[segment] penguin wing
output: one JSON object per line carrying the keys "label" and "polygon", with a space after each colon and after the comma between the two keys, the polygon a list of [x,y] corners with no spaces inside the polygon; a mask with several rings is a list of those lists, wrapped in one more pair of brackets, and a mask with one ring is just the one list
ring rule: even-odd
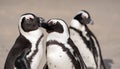
{"label": "penguin wing", "polygon": [[[31,46],[26,44],[28,43],[27,42],[29,41],[23,40],[23,37],[21,36],[19,36],[16,41],[12,48],[11,49],[7,57],[4,67],[4,69],[14,69],[16,64],[15,64],[18,59],[18,57],[22,55],[22,54],[25,55],[23,54],[25,49],[27,49],[27,46]],[[25,38],[24,37],[24,39],[25,39]]]}
{"label": "penguin wing", "polygon": [[76,61],[78,61],[80,65],[80,68],[83,69],[87,69],[87,68],[84,62],[78,49],[75,45],[73,41],[69,38],[68,40],[68,44],[70,44],[73,49],[73,54],[75,57]]}
{"label": "penguin wing", "polygon": [[[99,43],[95,35],[89,30],[88,30],[90,34],[89,38],[90,36],[90,42],[91,44],[89,45],[92,45],[92,51],[94,55],[96,63],[97,61],[98,63],[98,58],[100,57],[99,61],[100,59],[100,62],[101,68],[104,69],[106,68],[103,60],[101,51]],[[97,46],[95,46],[96,43]],[[98,54],[99,54],[99,55],[98,56]]]}
{"label": "penguin wing", "polygon": [[30,49],[25,49],[20,56],[16,59],[15,64],[16,68],[25,69],[30,69],[30,65],[29,62],[26,57],[27,53],[30,52]]}
{"label": "penguin wing", "polygon": [[44,69],[49,69],[47,63],[46,63],[43,68]]}

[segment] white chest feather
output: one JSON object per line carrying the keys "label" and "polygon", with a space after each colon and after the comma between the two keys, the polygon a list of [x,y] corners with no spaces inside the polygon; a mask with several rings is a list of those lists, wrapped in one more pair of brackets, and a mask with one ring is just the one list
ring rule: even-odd
{"label": "white chest feather", "polygon": [[50,69],[74,69],[73,65],[70,59],[66,53],[67,52],[64,52],[62,48],[60,46],[56,45],[51,45],[47,47],[47,60],[49,68]]}
{"label": "white chest feather", "polygon": [[[38,68],[39,64],[41,61],[43,53],[43,38],[42,38],[38,46],[38,51],[34,57],[33,57],[31,65],[31,69],[38,69],[37,66]],[[34,48],[31,50],[34,51]]]}
{"label": "white chest feather", "polygon": [[[31,69],[37,69],[38,66],[42,57],[43,51],[43,43],[42,45],[43,41],[43,36],[41,39],[42,33],[40,29],[37,29],[37,30],[29,32],[28,33],[21,30],[22,35],[26,37],[25,38],[29,40],[32,46],[31,45],[31,50],[29,54],[27,55],[27,59],[28,58],[32,57],[31,64]],[[37,53],[33,56],[34,52],[35,54],[35,49],[36,51],[38,49]],[[37,41],[41,38],[40,42]],[[37,45],[38,42],[38,47]]]}

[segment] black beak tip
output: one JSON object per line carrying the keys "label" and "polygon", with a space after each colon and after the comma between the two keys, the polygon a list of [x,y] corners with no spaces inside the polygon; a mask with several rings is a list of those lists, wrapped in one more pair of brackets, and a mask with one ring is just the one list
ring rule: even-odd
{"label": "black beak tip", "polygon": [[92,19],[89,23],[92,25],[94,25],[94,21]]}
{"label": "black beak tip", "polygon": [[41,17],[39,17],[39,27],[41,27],[47,30],[48,28],[49,30],[49,26],[48,23],[47,23],[44,21],[46,20]]}
{"label": "black beak tip", "polygon": [[41,17],[39,17],[39,19],[40,23],[46,22],[44,21],[46,20]]}
{"label": "black beak tip", "polygon": [[42,22],[44,23],[41,23],[41,27],[45,28],[45,29],[49,28],[48,24],[46,22]]}
{"label": "black beak tip", "polygon": [[45,24],[45,19],[44,19],[41,17],[39,17],[39,26],[41,27],[44,22]]}

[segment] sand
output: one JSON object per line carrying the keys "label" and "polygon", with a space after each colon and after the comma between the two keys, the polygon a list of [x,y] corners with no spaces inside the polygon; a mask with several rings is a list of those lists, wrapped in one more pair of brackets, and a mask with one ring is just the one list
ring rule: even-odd
{"label": "sand", "polygon": [[[97,37],[100,44],[101,49],[105,64],[107,68],[108,69],[119,69],[120,67],[120,36],[119,38],[120,32],[120,27],[119,29],[120,23],[120,0],[81,0],[42,0],[8,0],[1,0],[0,3],[0,64],[0,69],[3,69],[5,60],[9,51],[10,50],[19,34],[18,29],[18,24],[21,13],[22,14],[29,12],[33,13],[46,19],[47,20],[51,18],[61,18],[63,19],[69,24],[74,15],[81,10],[85,9],[86,10],[90,13],[94,21],[94,25],[89,25],[90,28],[96,36]],[[44,61],[40,63],[44,64]],[[40,67],[42,66],[41,64]],[[45,31],[44,29],[43,31]]]}

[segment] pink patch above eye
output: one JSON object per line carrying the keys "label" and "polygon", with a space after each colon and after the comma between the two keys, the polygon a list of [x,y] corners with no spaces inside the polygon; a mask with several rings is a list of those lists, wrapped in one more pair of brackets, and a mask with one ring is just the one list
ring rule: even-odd
{"label": "pink patch above eye", "polygon": [[25,18],[28,19],[33,19],[35,18],[31,15],[26,15]]}

